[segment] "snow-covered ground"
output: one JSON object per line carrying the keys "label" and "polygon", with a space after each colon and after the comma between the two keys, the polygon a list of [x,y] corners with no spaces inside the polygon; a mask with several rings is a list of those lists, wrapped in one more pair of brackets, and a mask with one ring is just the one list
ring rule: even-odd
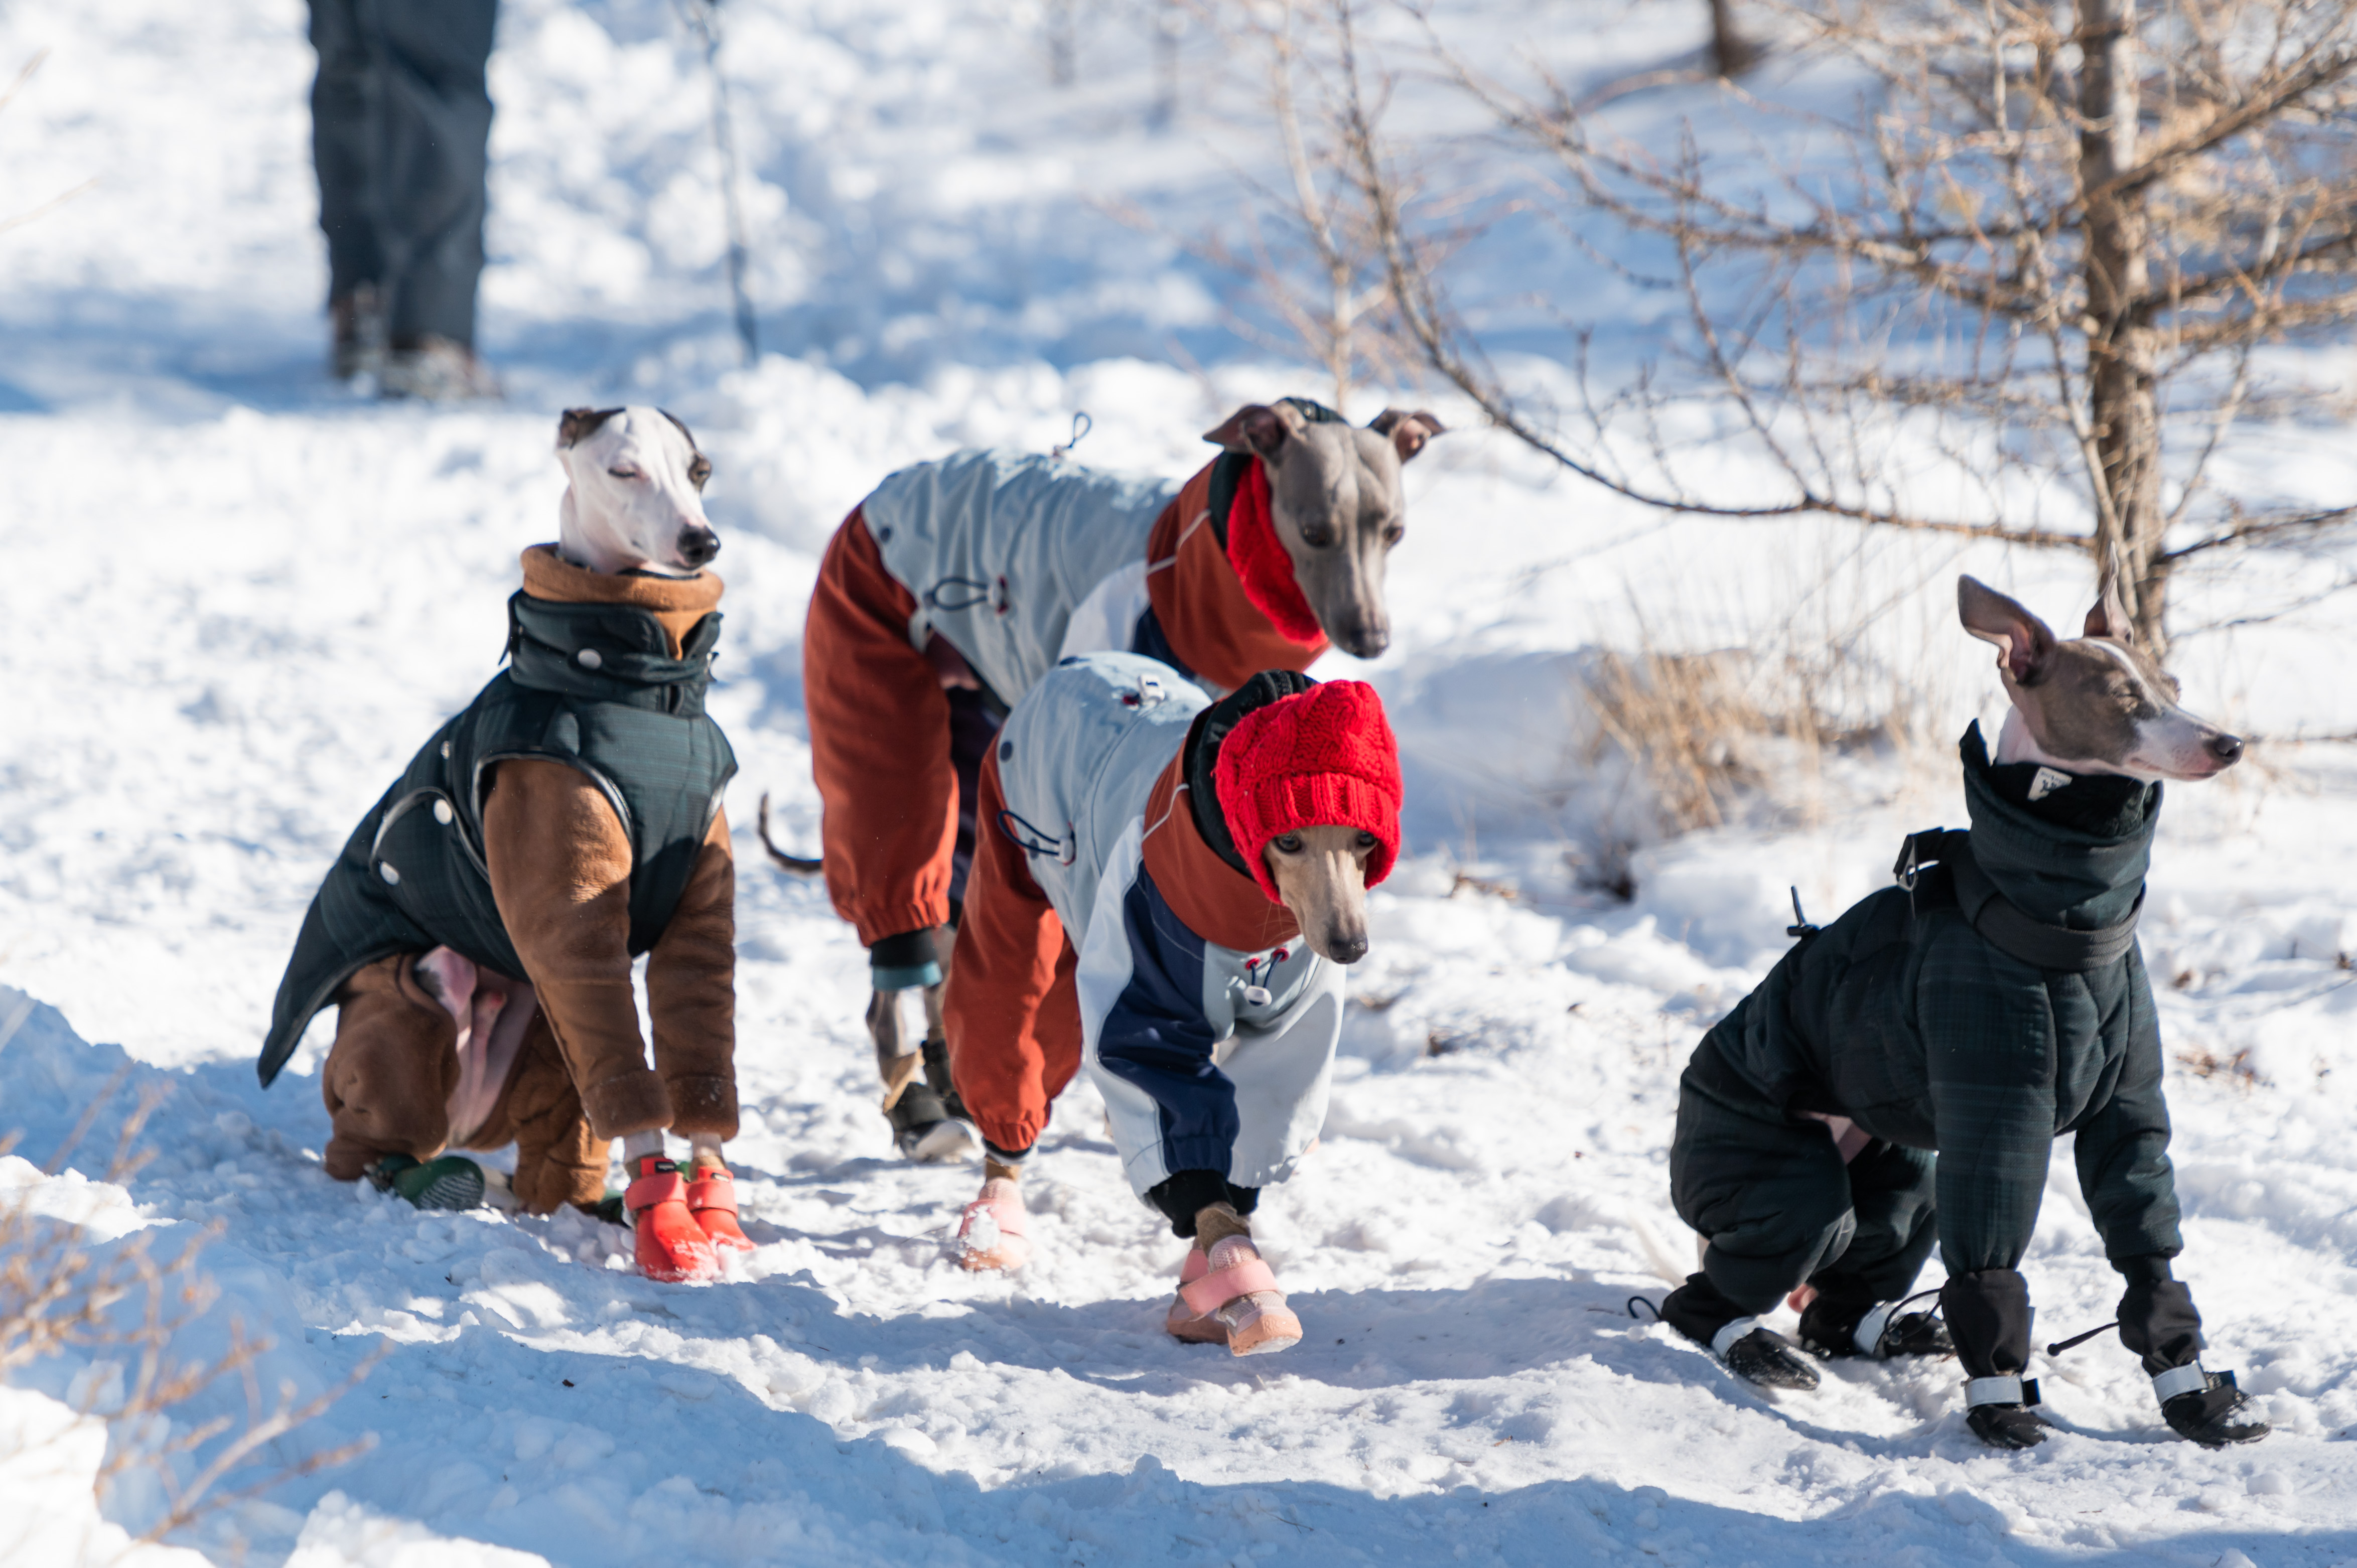
{"label": "snow-covered ground", "polygon": [[[2171,792],[2144,932],[2169,1037],[2191,1279],[2216,1348],[2279,1426],[2261,1446],[2204,1454],[2165,1432],[2131,1357],[2104,1338],[2037,1368],[2063,1435],[2027,1456],[1988,1454],[1962,1431],[1953,1369],[1837,1368],[1813,1396],[1763,1396],[1622,1305],[1691,1258],[1663,1175],[1677,1072],[1695,1037],[1781,950],[1789,884],[1820,919],[1880,882],[1902,832],[1963,814],[1944,740],[1996,707],[1989,658],[1947,618],[1955,570],[2011,585],[2060,626],[2083,607],[2080,564],[1807,530],[1667,522],[1564,484],[1499,437],[1454,433],[1411,470],[1412,528],[1392,567],[1398,643],[1375,668],[1410,755],[1409,858],[1380,893],[1325,1143],[1259,1226],[1310,1337],[1274,1361],[1173,1345],[1157,1328],[1181,1246],[1128,1196],[1085,1084],[1066,1096],[1029,1184],[1041,1259],[1011,1281],[961,1273],[943,1242],[974,1174],[892,1160],[861,1029],[862,956],[813,885],[775,875],[740,833],[740,1183],[758,1250],[718,1286],[651,1286],[620,1268],[621,1234],[581,1219],[426,1215],[319,1174],[321,1026],[277,1089],[259,1090],[250,1063],[301,909],[346,832],[414,746],[493,671],[519,548],[552,535],[559,406],[651,396],[683,413],[714,456],[727,619],[716,707],[742,759],[733,820],[770,790],[790,839],[815,831],[799,699],[799,627],[819,546],[845,509],[896,464],[982,440],[1046,447],[1090,411],[1085,461],[1184,474],[1228,405],[1318,384],[1243,356],[1222,328],[1222,277],[1103,213],[1127,199],[1183,228],[1232,199],[1212,42],[1189,37],[1188,110],[1153,131],[1146,6],[1088,8],[1081,89],[1047,90],[1033,6],[938,0],[730,0],[770,359],[732,368],[699,63],[660,4],[510,0],[503,19],[486,339],[511,388],[504,406],[436,412],[359,402],[321,381],[300,5],[110,6],[0,5],[0,70],[53,52],[0,122],[0,220],[94,176],[93,189],[0,242],[0,1127],[25,1130],[0,1185],[113,1246],[144,1230],[166,1253],[202,1228],[220,1300],[179,1337],[186,1356],[265,1333],[263,1391],[321,1391],[383,1347],[367,1380],[260,1468],[374,1434],[373,1453],[227,1509],[168,1547],[122,1557],[161,1495],[135,1477],[91,1501],[116,1380],[81,1352],[33,1363],[0,1388],[0,1561],[352,1563],[1511,1562],[2321,1564],[2357,1561],[2357,757],[2336,746],[2262,746],[2227,782]],[[1874,607],[1873,656],[1908,682],[1937,743],[1772,777],[1740,824],[1662,843],[1574,683],[1596,643],[1714,646],[1854,628]],[[2286,621],[2187,638],[2177,661],[2195,706],[2266,736],[2352,728],[2349,602],[2329,600]],[[2103,1322],[2117,1294],[2063,1161],[2029,1264],[2046,1339]],[[1686,48],[1700,5],[1500,7],[1536,37],[1609,24],[1606,66]],[[160,1084],[150,1165],[123,1187],[99,1180],[123,1106]],[[36,1170],[120,1069],[127,1079],[61,1177]],[[1602,854],[1633,853],[1631,902],[1582,887]],[[227,1386],[178,1412],[181,1426],[246,1409]]]}

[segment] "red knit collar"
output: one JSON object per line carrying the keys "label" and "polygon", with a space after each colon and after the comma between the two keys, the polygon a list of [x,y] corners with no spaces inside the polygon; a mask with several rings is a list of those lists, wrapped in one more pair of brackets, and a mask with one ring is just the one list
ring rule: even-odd
{"label": "red knit collar", "polygon": [[1227,519],[1226,555],[1250,601],[1287,641],[1307,648],[1322,642],[1325,633],[1296,578],[1292,563],[1273,525],[1271,494],[1265,462],[1256,458],[1248,464]]}

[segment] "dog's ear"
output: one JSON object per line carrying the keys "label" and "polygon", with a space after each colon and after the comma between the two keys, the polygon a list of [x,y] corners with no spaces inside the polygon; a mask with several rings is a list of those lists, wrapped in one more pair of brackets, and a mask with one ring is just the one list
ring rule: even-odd
{"label": "dog's ear", "polygon": [[2135,625],[2126,611],[2116,575],[2112,575],[2103,584],[2097,602],[2088,612],[2082,635],[2090,638],[2106,638],[2132,645],[2136,642]]}
{"label": "dog's ear", "polygon": [[657,411],[667,420],[676,427],[687,441],[692,450],[698,450],[698,445],[691,431],[679,417],[669,411],[659,407]]}
{"label": "dog's ear", "polygon": [[1999,647],[2002,665],[2017,683],[2032,686],[2049,671],[2056,639],[2050,628],[2018,602],[1964,575],[1959,577],[1957,594],[1960,620],[1969,634]]}
{"label": "dog's ear", "polygon": [[1390,437],[1401,462],[1405,463],[1418,455],[1431,436],[1445,432],[1446,427],[1436,415],[1426,411],[1406,412],[1386,408],[1370,423],[1369,429]]}
{"label": "dog's ear", "polygon": [[1308,425],[1307,417],[1287,403],[1275,405],[1247,404],[1202,438],[1232,453],[1255,455],[1272,462],[1277,459],[1286,442],[1299,435]]}
{"label": "dog's ear", "polygon": [[625,411],[619,407],[599,410],[578,407],[564,411],[560,418],[557,445],[560,449],[569,448],[596,432],[607,420]]}

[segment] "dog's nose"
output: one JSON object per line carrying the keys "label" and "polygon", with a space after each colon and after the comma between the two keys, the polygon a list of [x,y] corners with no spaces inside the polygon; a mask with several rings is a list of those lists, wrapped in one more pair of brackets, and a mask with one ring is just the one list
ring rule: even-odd
{"label": "dog's nose", "polygon": [[714,558],[719,551],[720,542],[716,532],[708,528],[691,527],[682,531],[678,543],[678,550],[683,562],[691,566],[700,567]]}
{"label": "dog's nose", "polygon": [[1328,955],[1332,961],[1347,966],[1353,964],[1365,956],[1369,947],[1369,939],[1363,930],[1350,932],[1329,932],[1327,942]]}
{"label": "dog's nose", "polygon": [[2208,748],[2222,765],[2231,765],[2239,759],[2244,748],[2244,743],[2240,736],[2222,734],[2212,738],[2208,744]]}
{"label": "dog's nose", "polygon": [[1389,639],[1388,627],[1384,625],[1358,622],[1345,627],[1336,639],[1344,651],[1361,659],[1373,659],[1387,650]]}

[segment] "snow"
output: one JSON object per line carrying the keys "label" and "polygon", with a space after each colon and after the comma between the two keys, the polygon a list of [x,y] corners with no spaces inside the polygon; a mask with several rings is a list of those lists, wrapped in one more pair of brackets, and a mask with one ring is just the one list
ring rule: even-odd
{"label": "snow", "polygon": [[[1318,383],[1242,353],[1222,322],[1232,283],[1104,211],[1125,199],[1180,231],[1232,205],[1238,91],[1199,32],[1185,57],[1203,101],[1152,133],[1145,11],[1092,11],[1080,89],[1045,91],[1033,7],[930,0],[730,4],[732,65],[770,357],[739,370],[726,329],[701,65],[662,5],[512,0],[503,13],[486,339],[511,388],[504,405],[439,411],[375,405],[321,381],[300,5],[116,5],[0,9],[0,69],[53,51],[0,122],[0,218],[95,177],[91,191],[0,238],[5,725],[0,725],[0,1126],[23,1129],[0,1185],[104,1248],[197,1242],[220,1295],[175,1341],[184,1357],[266,1334],[261,1387],[311,1397],[384,1352],[356,1389],[245,1477],[373,1434],[373,1452],[232,1505],[165,1545],[124,1550],[158,1515],[152,1478],[91,1494],[120,1379],[102,1349],[33,1363],[0,1385],[0,1560],[30,1563],[2333,1563],[2357,1560],[2357,1148],[2355,755],[2345,746],[2263,746],[2225,782],[2170,791],[2143,934],[2167,1033],[2190,1279],[2215,1347],[2279,1427],[2258,1447],[2205,1454],[2168,1434],[2132,1359],[2106,1337],[2034,1368],[2064,1434],[2027,1456],[1987,1453],[1962,1430],[1953,1369],[1835,1366],[1814,1395],[1763,1395],[1623,1305],[1689,1266],[1663,1175],[1678,1071],[1694,1039],[1782,950],[1791,886],[1820,920],[1880,883],[1903,832],[1962,816],[1952,737],[1998,711],[1987,658],[1948,618],[1956,570],[2009,585],[2060,625],[2086,592],[2080,564],[1839,531],[1666,521],[1566,484],[1500,438],[1460,429],[1410,469],[1411,530],[1391,567],[1397,645],[1371,670],[1399,725],[1413,796],[1402,868],[1378,894],[1323,1144],[1256,1227],[1309,1337],[1282,1357],[1237,1361],[1159,1331],[1181,1246],[1129,1197],[1086,1083],[1069,1090],[1025,1188],[1039,1259],[1012,1280],[958,1270],[950,1236],[979,1173],[899,1164],[874,1103],[860,951],[811,883],[771,874],[748,830],[764,789],[790,842],[815,834],[799,685],[801,612],[828,531],[891,467],[970,442],[1049,446],[1091,413],[1084,461],[1184,475],[1228,405]],[[419,742],[494,669],[518,550],[552,533],[556,409],[629,396],[677,409],[714,456],[727,622],[714,709],[737,747],[742,1137],[730,1147],[756,1251],[714,1287],[654,1286],[623,1268],[620,1233],[582,1219],[430,1214],[319,1174],[321,1024],[275,1090],[256,1088],[251,1059],[301,910],[349,827]],[[1670,838],[1574,685],[1602,647],[1777,648],[1842,638],[1872,619],[1859,659],[1918,695],[1916,740],[1776,773],[1727,827]],[[2188,637],[2176,661],[2195,708],[2274,736],[2352,728],[2348,603],[2327,598],[2287,620]],[[2104,1321],[2117,1293],[2063,1160],[2029,1264],[2045,1340]],[[1557,4],[1513,12],[1533,37],[1620,20],[1610,59],[1650,59],[1686,46],[1701,16]],[[135,1176],[104,1179],[119,1119],[145,1089],[167,1089]],[[1625,853],[1633,900],[1583,886],[1566,857]],[[2276,433],[2287,466],[2330,472],[2341,432]],[[173,1415],[179,1431],[245,1412],[242,1389],[213,1389]],[[59,1176],[38,1170],[120,1071],[108,1105]],[[2233,582],[2187,588],[2188,624],[2233,619]]]}

